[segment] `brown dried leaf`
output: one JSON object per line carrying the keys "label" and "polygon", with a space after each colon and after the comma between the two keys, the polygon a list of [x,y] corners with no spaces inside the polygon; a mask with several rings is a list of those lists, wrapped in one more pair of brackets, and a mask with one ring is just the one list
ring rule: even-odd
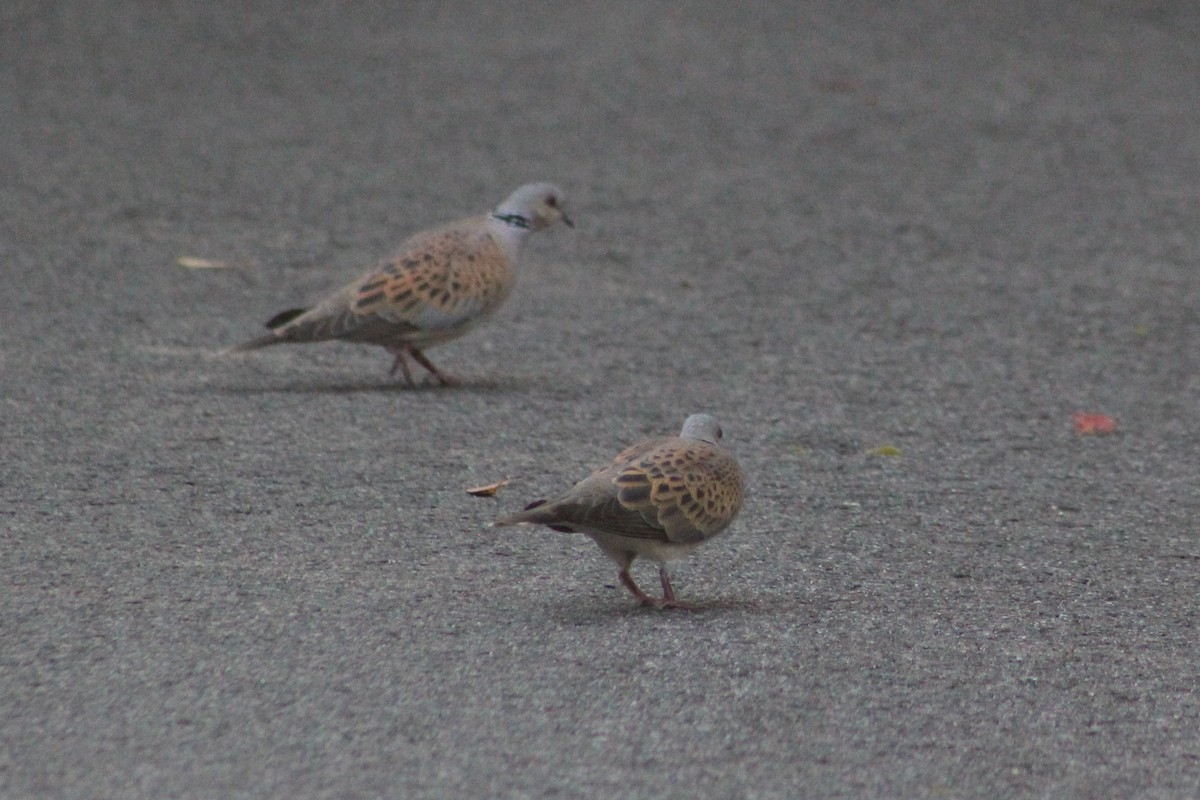
{"label": "brown dried leaf", "polygon": [[179,256],[176,262],[179,266],[191,269],[228,269],[233,267],[229,262],[188,256]]}
{"label": "brown dried leaf", "polygon": [[497,493],[499,489],[510,482],[509,478],[505,477],[497,482],[482,486],[465,489],[467,493],[479,497],[494,497]]}

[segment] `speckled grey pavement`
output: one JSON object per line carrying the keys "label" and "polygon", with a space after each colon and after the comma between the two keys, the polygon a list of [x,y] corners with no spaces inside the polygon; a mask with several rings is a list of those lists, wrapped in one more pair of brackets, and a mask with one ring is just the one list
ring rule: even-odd
{"label": "speckled grey pavement", "polygon": [[[919,3],[881,12],[876,3],[518,4],[188,4],[13,2],[0,9],[0,574],[0,797],[15,798],[715,797],[720,798],[1192,798],[1200,795],[1200,458],[1200,10],[1181,3]],[[257,332],[263,319],[338,285],[419,228],[483,210],[525,180],[552,180],[568,191],[576,223],[530,240],[515,297],[485,328],[434,353],[464,388],[408,390],[389,381],[382,349],[341,345],[282,348],[231,359],[212,354]],[[720,416],[752,490],[734,529],[678,565],[675,587],[696,613],[636,609],[590,541],[543,530],[489,530],[489,520],[568,484],[631,440],[666,432],[700,409]],[[1074,411],[1113,416],[1115,435],[1078,436]],[[509,476],[494,501],[462,490]],[[187,269],[179,257],[226,262],[230,269]]]}

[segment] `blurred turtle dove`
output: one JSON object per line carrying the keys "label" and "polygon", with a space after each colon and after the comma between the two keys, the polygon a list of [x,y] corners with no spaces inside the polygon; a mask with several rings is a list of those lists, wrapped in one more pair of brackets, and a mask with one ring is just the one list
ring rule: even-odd
{"label": "blurred turtle dove", "polygon": [[225,352],[240,352],[283,343],[304,343],[336,340],[381,345],[395,356],[391,373],[401,372],[409,385],[413,383],[408,361],[410,356],[445,386],[454,383],[425,356],[424,349],[459,337],[496,310],[510,294],[516,280],[518,258],[526,236],[559,222],[574,227],[564,208],[564,193],[549,183],[531,183],[518,188],[492,212],[417,233],[404,242],[394,257],[384,260],[354,282],[316,302],[313,306],[279,312],[266,323],[271,333],[233,347]]}
{"label": "blurred turtle dove", "polygon": [[[621,451],[609,465],[596,470],[557,499],[536,501],[520,512],[496,521],[494,525],[540,524],[557,531],[585,533],[618,565],[620,582],[644,605],[660,607],[687,607],[676,599],[665,564],[682,557],[728,528],[742,506],[744,497],[743,480],[737,461],[719,444],[723,432],[715,419],[705,413],[688,416],[678,437],[664,437],[641,442]],[[658,563],[663,595],[661,599],[650,597],[637,586],[629,572],[632,563],[639,556]]]}

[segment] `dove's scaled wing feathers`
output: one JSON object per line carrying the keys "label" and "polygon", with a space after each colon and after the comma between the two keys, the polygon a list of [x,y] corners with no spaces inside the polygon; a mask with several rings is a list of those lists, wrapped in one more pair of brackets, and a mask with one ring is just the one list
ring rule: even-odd
{"label": "dove's scaled wing feathers", "polygon": [[630,460],[613,480],[618,489],[617,498],[623,507],[642,516],[650,526],[660,529],[669,541],[680,544],[698,543],[718,534],[730,524],[740,509],[743,495],[743,481],[736,461],[719,446],[702,441],[673,438]]}
{"label": "dove's scaled wing feathers", "polygon": [[638,444],[626,449],[610,464],[576,484],[559,499],[524,513],[532,520],[545,524],[551,519],[569,527],[633,538],[684,544],[698,543],[717,534],[730,524],[740,509],[743,491],[741,474],[734,459],[717,446],[706,442],[667,437]]}
{"label": "dove's scaled wing feathers", "polygon": [[[718,421],[706,414],[693,414],[687,419],[679,436],[649,440],[625,449],[610,464],[593,472],[557,499],[534,501],[523,511],[495,520],[494,525],[538,524],[562,532],[587,534],[618,566],[619,581],[644,605],[677,608],[687,606],[676,599],[665,564],[688,554],[705,541],[726,530],[741,509],[744,496],[744,482],[735,458],[717,444],[723,436]],[[658,562],[663,592],[661,599],[652,598],[639,588],[628,570],[638,556]]]}
{"label": "dove's scaled wing feathers", "polygon": [[287,324],[297,329],[309,327],[327,337],[382,344],[427,343],[454,336],[494,311],[510,293],[515,279],[512,261],[491,233],[484,217],[463,220],[411,237],[396,256],[381,263],[351,285],[325,298],[307,313]]}
{"label": "dove's scaled wing feathers", "polygon": [[391,322],[407,322],[426,330],[455,329],[496,308],[510,293],[515,278],[512,258],[496,240],[484,218],[472,218],[417,236],[406,242],[401,253],[355,287],[354,307],[361,313],[375,313]]}

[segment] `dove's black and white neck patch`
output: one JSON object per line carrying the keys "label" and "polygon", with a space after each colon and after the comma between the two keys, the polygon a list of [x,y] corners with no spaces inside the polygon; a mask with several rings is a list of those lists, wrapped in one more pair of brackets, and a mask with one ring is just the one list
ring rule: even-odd
{"label": "dove's black and white neck patch", "polygon": [[527,230],[531,228],[530,220],[526,217],[519,214],[511,213],[493,213],[492,218],[512,227]]}

